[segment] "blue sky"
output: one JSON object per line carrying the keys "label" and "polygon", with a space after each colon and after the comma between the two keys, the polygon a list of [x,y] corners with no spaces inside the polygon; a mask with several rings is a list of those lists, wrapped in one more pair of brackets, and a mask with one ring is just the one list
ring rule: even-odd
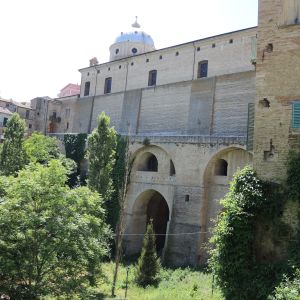
{"label": "blue sky", "polygon": [[250,27],[257,25],[257,0],[193,0],[177,1],[155,0],[150,1],[136,0],[116,0],[112,1],[96,0],[9,0],[0,2],[0,37],[1,41],[0,60],[0,96],[7,99],[12,98],[18,101],[28,101],[37,96],[46,96],[55,97],[61,88],[70,83],[80,83],[80,74],[77,69],[88,66],[90,58],[96,56],[101,63],[107,61],[109,56],[109,47],[121,31],[128,31],[136,15],[143,30],[151,35],[157,49],[166,47],[214,35]]}

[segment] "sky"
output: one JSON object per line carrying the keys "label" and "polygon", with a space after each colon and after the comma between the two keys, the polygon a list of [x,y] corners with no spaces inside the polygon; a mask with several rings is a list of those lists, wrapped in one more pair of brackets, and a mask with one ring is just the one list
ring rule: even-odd
{"label": "sky", "polygon": [[151,35],[154,41],[156,49],[162,48],[257,25],[257,0],[186,0],[182,1],[156,0],[147,1],[141,0],[18,0],[0,0],[0,97],[20,101],[27,101],[38,96],[45,96],[56,97],[60,90],[69,83],[80,83],[80,73],[78,69],[89,66],[89,60],[93,57],[97,57],[100,64],[109,60],[109,47],[121,31],[125,32],[129,30],[137,15],[141,29]]}

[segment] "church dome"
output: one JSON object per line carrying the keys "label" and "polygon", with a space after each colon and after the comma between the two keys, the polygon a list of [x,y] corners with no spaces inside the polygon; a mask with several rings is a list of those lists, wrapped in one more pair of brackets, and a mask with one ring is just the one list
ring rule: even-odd
{"label": "church dome", "polygon": [[143,31],[139,29],[140,27],[136,20],[132,26],[135,30],[128,32],[123,32],[116,38],[114,42],[110,47],[110,61],[145,53],[151,51],[155,50],[154,42],[151,36]]}
{"label": "church dome", "polygon": [[135,31],[133,32],[123,33],[123,32],[115,39],[115,43],[130,42],[138,42],[150,45],[154,47],[154,43],[152,37],[148,34],[142,31]]}

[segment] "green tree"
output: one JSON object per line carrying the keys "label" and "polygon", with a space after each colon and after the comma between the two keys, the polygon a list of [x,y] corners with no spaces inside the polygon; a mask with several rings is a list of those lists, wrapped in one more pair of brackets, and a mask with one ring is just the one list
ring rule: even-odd
{"label": "green tree", "polygon": [[4,140],[1,153],[0,154],[0,173],[3,175],[15,175],[18,171],[24,167],[27,161],[26,154],[24,150],[23,145],[24,136],[26,125],[25,121],[21,119],[17,113],[14,113],[11,118],[7,123],[7,126],[4,133]]}
{"label": "green tree", "polygon": [[155,233],[153,228],[152,219],[147,226],[146,234],[144,238],[143,245],[140,257],[138,261],[135,278],[138,285],[145,287],[148,285],[153,285],[158,283],[159,278],[160,266],[160,262],[158,257],[157,257],[155,237]]}
{"label": "green tree", "polygon": [[[110,126],[110,119],[103,111],[98,118],[98,126],[93,131],[88,138],[87,156],[89,162],[88,185],[92,190],[96,191],[101,194],[105,202],[105,207],[109,206],[108,205],[107,201],[111,201],[113,190],[113,184],[112,173],[115,162],[116,142],[116,138],[117,134],[114,128]],[[110,220],[111,218],[112,211],[107,211],[108,216],[107,219]]]}
{"label": "green tree", "polygon": [[47,166],[39,164],[31,164],[19,172],[17,177],[0,177],[0,195],[1,199],[0,216],[0,291],[14,299],[38,299],[44,295],[63,296],[73,297],[75,293],[83,293],[96,276],[100,274],[101,261],[108,251],[110,232],[104,221],[104,213],[102,200],[98,193],[90,191],[87,187],[82,187],[71,189],[65,184],[67,177],[67,172],[59,160],[51,160]]}
{"label": "green tree", "polygon": [[58,145],[58,141],[54,138],[48,137],[40,133],[35,132],[31,136],[26,139],[25,140],[23,145],[26,153],[28,157],[31,162],[37,162],[42,164],[46,163],[52,159],[55,159],[59,157],[60,153],[60,151]]}

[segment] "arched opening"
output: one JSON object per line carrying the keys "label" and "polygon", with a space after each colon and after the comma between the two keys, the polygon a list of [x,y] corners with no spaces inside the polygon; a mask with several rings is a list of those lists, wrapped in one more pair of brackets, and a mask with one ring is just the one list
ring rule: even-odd
{"label": "arched opening", "polygon": [[215,175],[220,176],[227,176],[227,174],[228,164],[226,160],[222,159],[218,159],[215,164]]}
{"label": "arched opening", "polygon": [[175,167],[173,162],[174,161],[170,160],[170,176],[172,176],[176,175]]}
{"label": "arched opening", "polygon": [[146,171],[157,172],[158,170],[158,162],[156,156],[149,152],[145,152],[140,159],[140,161],[138,165],[138,171]]}
{"label": "arched opening", "polygon": [[157,234],[156,239],[156,248],[158,255],[161,255],[165,246],[167,229],[169,218],[170,213],[169,208],[167,202],[163,196],[158,192],[154,190],[147,190],[140,195],[136,200],[133,210],[131,228],[129,228],[130,232],[139,235],[130,237],[131,241],[132,249],[129,251],[133,253],[131,254],[137,253],[141,250],[143,238],[143,234],[145,233],[147,224],[152,220],[155,233]]}

